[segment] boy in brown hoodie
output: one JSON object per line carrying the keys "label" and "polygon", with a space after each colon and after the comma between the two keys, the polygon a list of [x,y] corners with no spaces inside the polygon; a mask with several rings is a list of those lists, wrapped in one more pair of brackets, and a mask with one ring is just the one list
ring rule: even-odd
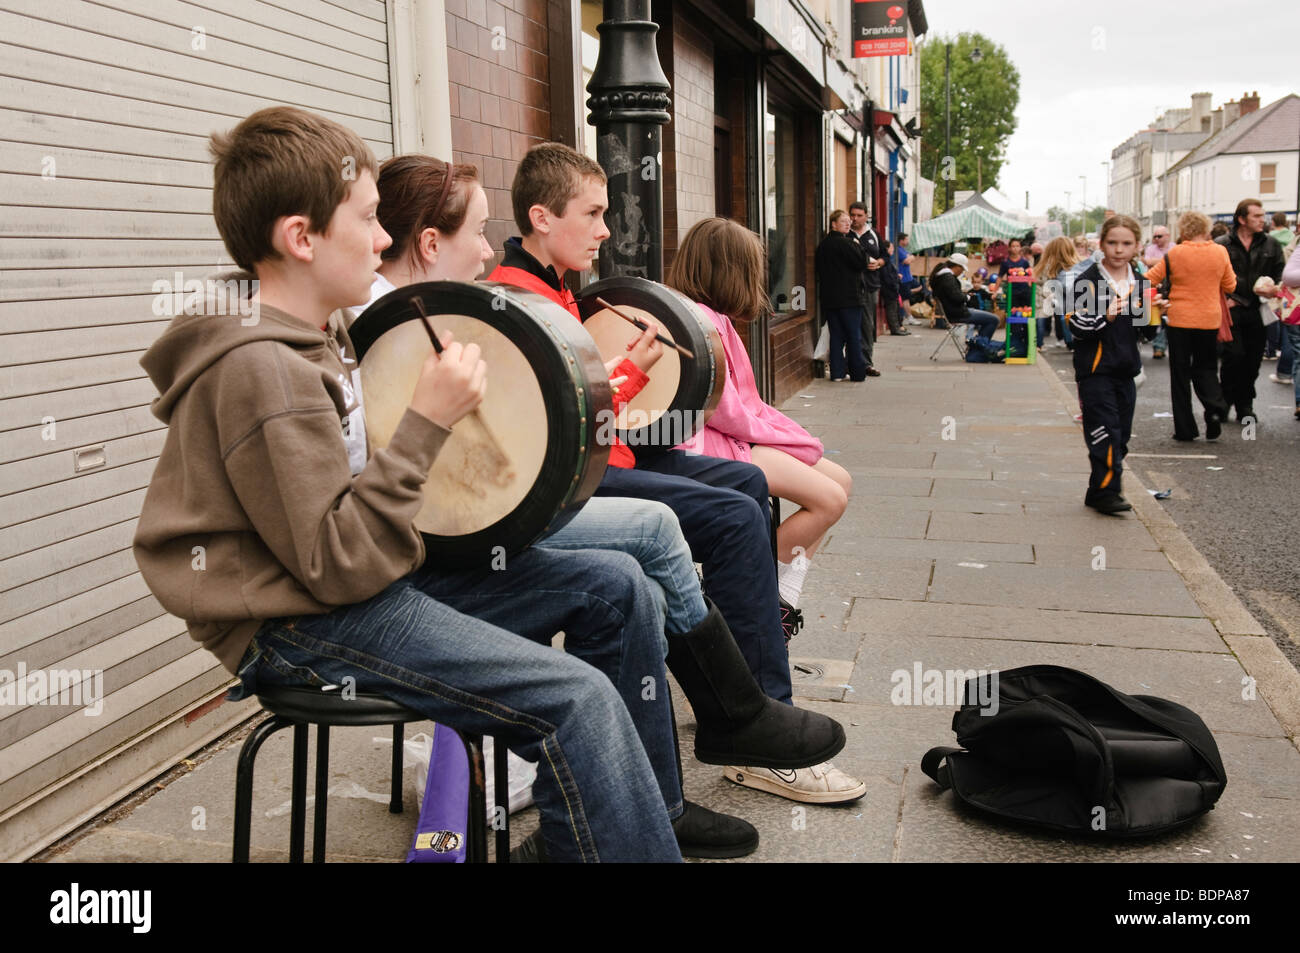
{"label": "boy in brown hoodie", "polygon": [[[368,454],[362,415],[354,397],[349,341],[328,319],[332,311],[364,301],[388,237],[376,221],[375,160],[360,137],[327,119],[284,106],[254,113],[227,135],[214,135],[214,216],[230,255],[259,282],[251,316],[206,312],[177,317],[141,361],[161,392],[153,410],[170,428],[144,503],[134,553],[145,580],[166,609],[186,620],[191,634],[242,680],[231,696],[246,697],[262,685],[323,686],[353,678],[356,689],[386,695],[460,730],[496,736],[540,769],[534,790],[548,854],[556,860],[675,860],[680,858],[659,784],[626,706],[612,682],[630,673],[665,684],[661,638],[646,580],[633,559],[620,553],[528,551],[513,560],[511,575],[519,587],[520,636],[448,609],[420,588],[424,544],[411,523],[422,502],[420,488],[451,427],[481,401],[487,381],[477,347],[448,340],[442,357],[427,360],[409,406],[387,447]],[[639,721],[647,744],[673,747],[666,717]],[[547,645],[556,614],[575,621],[563,654]],[[560,602],[540,600],[541,578]]]}

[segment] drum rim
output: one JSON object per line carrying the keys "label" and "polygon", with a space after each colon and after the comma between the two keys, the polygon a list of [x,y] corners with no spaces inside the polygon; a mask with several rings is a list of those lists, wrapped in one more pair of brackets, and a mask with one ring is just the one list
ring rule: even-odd
{"label": "drum rim", "polygon": [[[536,481],[516,507],[489,526],[457,537],[422,532],[428,555],[439,561],[456,561],[461,569],[497,555],[502,548],[508,556],[521,551],[570,520],[599,483],[607,467],[609,448],[594,440],[597,411],[611,405],[608,382],[593,341],[567,311],[543,296],[495,282],[422,282],[398,288],[370,304],[347,329],[359,367],[372,346],[388,331],[415,318],[408,299],[419,294],[436,328],[438,314],[469,314],[497,330],[532,359],[539,352],[552,377],[573,383],[573,388],[544,387],[548,445]],[[513,310],[528,315],[528,321],[496,322],[483,319],[479,313],[508,315]],[[576,466],[560,465],[570,451],[577,454]],[[539,345],[545,339],[552,348],[524,348],[523,343]],[[542,500],[558,498],[553,506],[540,506]],[[388,309],[400,308],[402,316],[385,314]],[[516,532],[519,539],[507,539]]]}
{"label": "drum rim", "polygon": [[[710,320],[688,296],[667,285],[637,276],[613,276],[584,287],[576,297],[583,323],[604,308],[595,301],[596,296],[604,297],[617,307],[625,305],[643,308],[644,302],[626,300],[627,293],[644,294],[668,305],[668,312],[681,319],[691,341],[677,341],[698,354],[708,354],[709,370],[706,383],[686,374],[681,378],[688,386],[684,394],[680,384],[672,407],[700,412],[694,420],[697,426],[682,434],[685,443],[696,435],[719,404],[725,384],[725,353],[720,336]],[[650,451],[671,449],[653,438],[662,432],[654,423],[639,428],[615,430],[619,439],[628,446]]]}

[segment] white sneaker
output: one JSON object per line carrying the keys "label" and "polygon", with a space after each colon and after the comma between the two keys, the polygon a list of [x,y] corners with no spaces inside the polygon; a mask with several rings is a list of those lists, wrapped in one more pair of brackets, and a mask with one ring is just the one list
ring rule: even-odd
{"label": "white sneaker", "polygon": [[724,769],[724,777],[734,783],[802,802],[824,804],[846,803],[862,797],[867,792],[865,783],[842,772],[829,762],[800,769],[777,769],[729,766]]}
{"label": "white sneaker", "polygon": [[1269,375],[1270,380],[1279,384],[1293,384],[1294,380],[1292,376],[1284,375],[1274,373]]}
{"label": "white sneaker", "polygon": [[913,317],[908,317],[906,320],[908,324],[912,325],[919,326],[925,323],[921,320],[917,318]]}

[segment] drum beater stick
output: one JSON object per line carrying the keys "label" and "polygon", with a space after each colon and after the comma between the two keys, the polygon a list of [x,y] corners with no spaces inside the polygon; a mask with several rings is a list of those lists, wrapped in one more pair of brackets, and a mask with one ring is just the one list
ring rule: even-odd
{"label": "drum beater stick", "polygon": [[[598,295],[595,300],[599,304],[619,317],[632,324],[644,332],[649,327],[644,322],[625,313]],[[661,334],[656,334],[656,339],[661,343],[673,348],[682,355],[693,360],[695,356],[692,351],[677,344]]]}

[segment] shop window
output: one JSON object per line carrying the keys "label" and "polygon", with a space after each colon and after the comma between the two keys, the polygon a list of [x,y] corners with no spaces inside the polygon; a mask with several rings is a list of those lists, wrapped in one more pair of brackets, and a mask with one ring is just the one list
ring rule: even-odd
{"label": "shop window", "polygon": [[764,138],[765,142],[766,185],[765,202],[766,239],[769,269],[769,291],[774,312],[792,311],[792,295],[797,282],[796,269],[799,224],[797,194],[796,142],[795,127],[792,115],[781,107],[770,104],[765,116]]}

